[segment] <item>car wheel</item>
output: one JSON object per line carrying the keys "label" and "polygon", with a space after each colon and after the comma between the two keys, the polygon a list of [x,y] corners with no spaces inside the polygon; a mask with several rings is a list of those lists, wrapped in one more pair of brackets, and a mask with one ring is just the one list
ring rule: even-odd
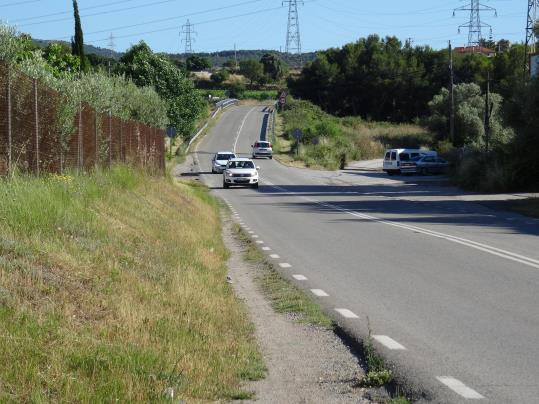
{"label": "car wheel", "polygon": [[269,156],[270,161],[272,158],[272,156]]}
{"label": "car wheel", "polygon": [[428,171],[427,168],[421,168],[420,170],[420,174],[423,175],[428,175]]}
{"label": "car wheel", "polygon": [[228,189],[229,188],[229,184],[224,181],[223,183],[223,187],[224,189]]}
{"label": "car wheel", "polygon": [[258,189],[259,188],[259,184],[257,183],[255,184],[254,184],[251,186],[255,189]]}

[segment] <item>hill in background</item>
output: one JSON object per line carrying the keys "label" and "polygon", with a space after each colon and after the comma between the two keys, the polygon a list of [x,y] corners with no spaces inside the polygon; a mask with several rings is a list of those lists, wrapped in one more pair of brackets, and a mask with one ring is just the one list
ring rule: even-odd
{"label": "hill in background", "polygon": [[[297,65],[297,56],[273,50],[239,50],[236,52],[238,61],[253,59],[260,60],[263,55],[267,53],[275,54],[290,66]],[[227,50],[210,53],[194,53],[194,55],[204,57],[210,60],[212,66],[221,67],[226,61],[235,59],[235,50]],[[91,45],[85,45],[85,53],[88,55],[95,55],[106,58],[112,58],[118,61],[124,53],[112,51],[110,49],[98,47]],[[59,41],[34,39],[34,43],[40,47],[46,47],[50,42],[62,43],[70,47],[70,43],[66,41]],[[316,57],[316,52],[311,52],[302,54],[302,63],[304,64],[313,61]],[[177,54],[163,53],[175,60],[184,60],[190,55],[182,54]]]}

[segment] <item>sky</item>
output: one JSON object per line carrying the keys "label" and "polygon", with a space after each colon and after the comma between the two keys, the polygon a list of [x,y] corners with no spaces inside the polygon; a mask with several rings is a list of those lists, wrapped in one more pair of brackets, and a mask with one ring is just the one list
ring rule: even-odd
{"label": "sky", "polygon": [[[78,0],[86,43],[104,48],[110,48],[112,34],[115,51],[123,51],[143,39],[157,52],[183,53],[185,46],[180,35],[181,28],[189,19],[196,30],[192,49],[196,52],[211,52],[234,49],[263,49],[284,50],[286,41],[288,6],[278,0]],[[472,0],[304,0],[303,4],[297,0],[303,52],[337,47],[374,33],[381,36],[394,35],[404,41],[410,38],[414,45],[429,45],[437,49],[446,47],[449,39],[455,47],[467,43],[468,28],[462,28],[459,35],[458,26],[469,22],[469,11],[457,11],[453,18],[453,9],[464,6]],[[69,40],[73,33],[72,0],[0,0],[0,20],[40,39]],[[497,18],[492,11],[481,12],[481,19],[492,26],[494,40],[507,39],[514,43],[524,41],[527,7],[527,0],[483,0],[484,4],[497,9]],[[489,37],[489,29],[484,28],[484,37]]]}

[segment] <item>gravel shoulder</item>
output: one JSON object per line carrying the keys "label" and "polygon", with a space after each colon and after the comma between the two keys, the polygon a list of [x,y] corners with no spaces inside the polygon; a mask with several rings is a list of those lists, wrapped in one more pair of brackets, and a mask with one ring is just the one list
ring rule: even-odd
{"label": "gravel shoulder", "polygon": [[343,403],[370,403],[366,390],[355,386],[364,373],[360,362],[336,335],[330,330],[298,323],[292,315],[285,315],[276,313],[267,299],[263,294],[256,280],[257,272],[265,269],[243,259],[244,248],[241,242],[234,237],[232,230],[233,221],[227,217],[223,217],[223,236],[227,247],[231,253],[229,263],[229,275],[236,294],[244,303],[256,330],[256,335],[268,370],[267,377],[260,381],[249,383],[246,388],[255,392],[255,398],[248,402],[266,403],[305,403],[320,402]]}

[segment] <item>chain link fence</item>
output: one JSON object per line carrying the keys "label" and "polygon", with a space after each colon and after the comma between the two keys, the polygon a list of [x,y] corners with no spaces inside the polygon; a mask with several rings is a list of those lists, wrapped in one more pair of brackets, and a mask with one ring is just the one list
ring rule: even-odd
{"label": "chain link fence", "polygon": [[67,170],[88,171],[98,167],[107,167],[116,162],[124,162],[136,165],[145,169],[152,173],[165,173],[165,132],[136,121],[126,121],[107,113],[100,113],[85,103],[80,103],[66,135],[66,129],[59,118],[59,110],[62,106],[62,95],[52,90],[38,80],[32,79],[0,61],[0,176],[10,175],[16,171],[38,175],[45,173],[61,173]]}

